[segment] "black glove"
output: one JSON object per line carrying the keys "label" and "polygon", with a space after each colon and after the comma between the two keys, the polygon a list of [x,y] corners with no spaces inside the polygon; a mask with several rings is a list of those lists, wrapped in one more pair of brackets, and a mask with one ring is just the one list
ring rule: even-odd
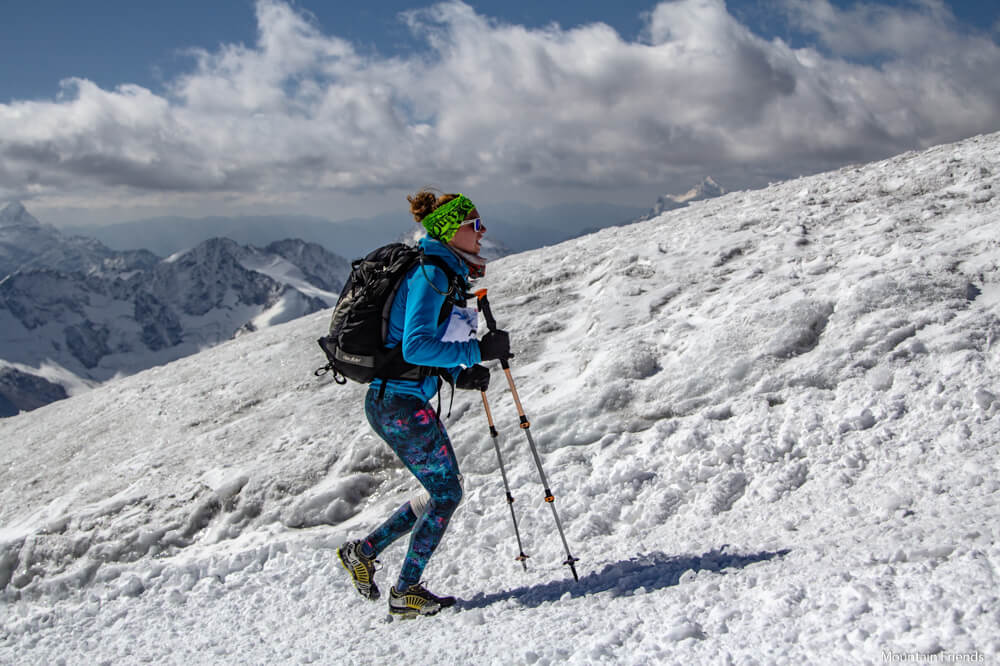
{"label": "black glove", "polygon": [[509,335],[506,331],[500,330],[495,330],[487,333],[479,342],[482,361],[495,360],[499,360],[503,361],[513,357],[510,351],[510,346]]}
{"label": "black glove", "polygon": [[488,368],[477,364],[461,370],[456,379],[455,386],[459,389],[476,390],[483,391],[487,390],[490,380],[490,372]]}

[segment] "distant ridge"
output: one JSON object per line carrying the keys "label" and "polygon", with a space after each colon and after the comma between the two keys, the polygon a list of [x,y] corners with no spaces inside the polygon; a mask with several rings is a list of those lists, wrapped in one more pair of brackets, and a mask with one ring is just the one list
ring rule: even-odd
{"label": "distant ridge", "polygon": [[684,207],[694,202],[717,197],[726,194],[726,190],[711,177],[707,176],[698,185],[682,194],[667,194],[659,197],[651,210],[636,221],[645,221],[656,217],[665,212]]}

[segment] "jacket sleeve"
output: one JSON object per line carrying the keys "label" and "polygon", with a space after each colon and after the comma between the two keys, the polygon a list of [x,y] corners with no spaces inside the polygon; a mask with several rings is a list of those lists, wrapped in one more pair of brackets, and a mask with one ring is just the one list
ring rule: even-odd
{"label": "jacket sleeve", "polygon": [[470,366],[481,362],[479,346],[475,340],[464,342],[441,342],[448,323],[438,326],[438,318],[446,299],[448,280],[444,272],[436,266],[426,264],[422,267],[418,266],[407,282],[408,292],[406,302],[402,341],[402,355],[407,362],[417,365],[453,369],[454,375],[458,366]]}

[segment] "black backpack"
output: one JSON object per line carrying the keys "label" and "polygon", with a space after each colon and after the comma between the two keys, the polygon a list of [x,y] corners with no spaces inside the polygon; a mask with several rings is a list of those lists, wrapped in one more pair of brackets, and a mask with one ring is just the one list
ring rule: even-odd
{"label": "black backpack", "polygon": [[320,376],[331,370],[337,384],[346,384],[348,379],[365,384],[377,378],[419,380],[438,373],[439,369],[409,364],[402,357],[401,343],[390,350],[385,347],[392,304],[402,281],[413,266],[431,264],[442,269],[448,277],[449,287],[439,318],[439,325],[448,318],[454,305],[464,305],[468,286],[442,258],[425,255],[422,249],[399,243],[393,243],[374,250],[364,258],[352,262],[352,270],[335,306],[328,334],[317,341],[327,358],[327,365],[316,370],[314,374]]}

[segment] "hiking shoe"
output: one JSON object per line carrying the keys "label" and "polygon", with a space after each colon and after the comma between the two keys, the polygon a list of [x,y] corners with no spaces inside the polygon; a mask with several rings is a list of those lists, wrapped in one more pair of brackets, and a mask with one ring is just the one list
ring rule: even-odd
{"label": "hiking shoe", "polygon": [[434,615],[442,609],[454,605],[456,600],[454,597],[439,597],[426,590],[420,582],[411,586],[404,592],[397,592],[395,585],[390,589],[389,608],[390,614],[399,615],[410,618],[420,615]]}
{"label": "hiking shoe", "polygon": [[362,542],[359,540],[348,543],[339,548],[337,553],[344,568],[351,574],[353,583],[358,592],[367,600],[377,600],[380,596],[379,590],[373,579],[378,561],[373,558],[369,558],[362,554],[360,547]]}

